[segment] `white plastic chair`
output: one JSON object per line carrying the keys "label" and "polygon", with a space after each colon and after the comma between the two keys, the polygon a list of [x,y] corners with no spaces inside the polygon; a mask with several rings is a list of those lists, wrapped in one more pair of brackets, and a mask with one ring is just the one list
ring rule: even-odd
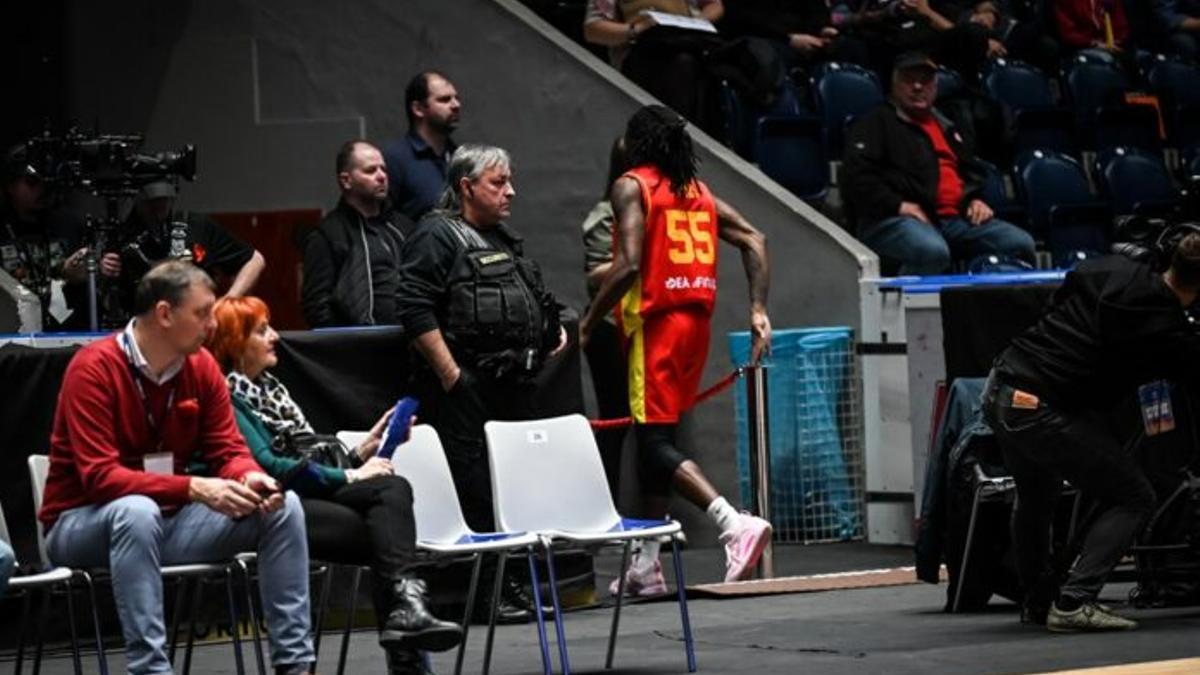
{"label": "white plastic chair", "polygon": [[[176,611],[169,629],[170,638],[169,657],[173,664],[183,596],[188,581],[224,577],[236,671],[240,675],[244,675],[245,671],[234,598],[233,583],[234,571],[241,566],[236,560],[217,563],[194,563],[162,566],[161,573],[164,579],[176,579],[182,584],[177,595]],[[27,461],[33,489],[35,512],[41,509],[49,466],[49,457],[45,455],[30,455]],[[195,608],[199,603],[202,587],[198,582],[194,593],[182,673],[189,674],[194,643],[195,625]],[[37,536],[39,552],[42,564],[49,566],[43,526],[39,519],[37,523]],[[260,675],[266,675],[260,648],[258,652],[257,666]],[[74,570],[75,574],[88,575],[88,570]],[[91,585],[90,576],[85,576],[86,584]],[[108,675],[106,663],[101,672]],[[253,615],[253,606],[250,610]]]}
{"label": "white plastic chair", "polygon": [[528,531],[539,534],[547,554],[560,655],[564,674],[570,673],[553,562],[553,545],[559,542],[582,546],[609,543],[624,543],[617,598],[610,634],[605,667],[611,670],[631,541],[668,537],[670,541],[689,673],[696,670],[693,641],[686,599],[682,561],[679,552],[680,524],[672,520],[641,520],[624,518],[615,509],[593,432],[587,420],[580,414],[518,422],[492,422],[485,423],[496,524],[499,529]]}
{"label": "white plastic chair", "polygon": [[[508,552],[524,551],[530,567],[536,606],[541,607],[540,588],[535,562],[536,547],[540,542],[536,534],[507,530],[491,533],[477,533],[468,526],[462,513],[457,493],[445,454],[436,431],[430,425],[417,425],[411,428],[410,439],[398,447],[391,459],[395,473],[407,479],[412,487],[418,550],[432,558],[465,557],[473,558],[474,564],[463,617],[463,639],[456,658],[455,673],[461,673],[470,621],[476,599],[484,554],[499,553],[482,673],[489,673],[494,636],[496,613]],[[544,672],[551,673],[549,650],[544,620],[540,612],[535,612]],[[365,432],[343,432],[337,435],[348,447],[353,447],[363,440]]]}

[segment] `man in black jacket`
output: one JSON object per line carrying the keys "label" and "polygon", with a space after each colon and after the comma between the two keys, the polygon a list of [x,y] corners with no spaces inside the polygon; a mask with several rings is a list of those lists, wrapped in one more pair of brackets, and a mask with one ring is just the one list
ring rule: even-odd
{"label": "man in black jacket", "polygon": [[303,262],[302,304],[306,321],[313,327],[398,324],[396,297],[401,246],[413,227],[410,220],[391,210],[388,200],[388,178],[382,154],[376,147],[360,138],[344,143],[337,154],[336,167],[341,196],[337,205],[306,239]]}
{"label": "man in black jacket", "polygon": [[[1200,375],[1200,335],[1184,313],[1200,292],[1200,234],[1190,234],[1177,245],[1169,268],[1161,274],[1147,264],[1116,255],[1085,262],[1069,273],[1038,323],[1016,338],[995,361],[985,389],[983,408],[1016,483],[1018,498],[1012,525],[1019,572],[1025,592],[1022,621],[1043,623],[1054,632],[1133,629],[1138,624],[1115,614],[1095,601],[1107,578],[1155,507],[1155,494],[1141,467],[1124,449],[1105,414],[1134,393],[1138,394],[1147,436],[1173,432],[1174,423],[1168,379],[1195,381]],[[1060,590],[1049,564],[1049,544],[1055,501],[1064,479],[1100,506],[1083,538],[1080,552]]]}
{"label": "man in black jacket", "polygon": [[900,274],[934,274],[947,271],[953,258],[969,260],[981,254],[999,254],[1033,262],[1035,244],[1030,234],[993,216],[993,211],[981,197],[982,169],[951,124],[932,108],[937,92],[935,63],[923,53],[911,52],[898,58],[892,76],[891,100],[858,120],[849,131],[841,180],[844,199],[861,240],[886,260],[900,263]]}

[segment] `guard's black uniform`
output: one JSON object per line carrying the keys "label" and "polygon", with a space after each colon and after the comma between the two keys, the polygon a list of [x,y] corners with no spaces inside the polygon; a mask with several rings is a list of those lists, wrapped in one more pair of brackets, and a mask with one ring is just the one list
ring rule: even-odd
{"label": "guard's black uniform", "polygon": [[438,328],[463,374],[451,390],[445,393],[432,369],[419,357],[413,385],[422,407],[418,415],[436,429],[443,444],[468,524],[480,531],[494,531],[490,481],[483,425],[487,420],[516,420],[532,418],[533,377],[559,340],[558,304],[545,288],[537,264],[523,256],[522,239],[504,224],[478,230],[453,214],[436,211],[424,217],[404,247],[397,298],[398,315],[410,340]]}
{"label": "guard's black uniform", "polygon": [[1151,267],[1118,255],[1082,263],[1069,274],[1039,321],[1021,335],[996,359],[986,388],[983,406],[1017,486],[1018,504],[1013,523],[1020,571],[1028,608],[1044,608],[1053,600],[1048,547],[1054,502],[1064,478],[1088,497],[1099,500],[1101,510],[1084,538],[1081,552],[1060,592],[1060,597],[1082,603],[1094,600],[1109,575],[1154,507],[1155,499],[1151,486],[1137,463],[1125,453],[1105,414],[1145,384],[1162,379],[1196,378],[1200,373],[1200,341],[1175,295]]}

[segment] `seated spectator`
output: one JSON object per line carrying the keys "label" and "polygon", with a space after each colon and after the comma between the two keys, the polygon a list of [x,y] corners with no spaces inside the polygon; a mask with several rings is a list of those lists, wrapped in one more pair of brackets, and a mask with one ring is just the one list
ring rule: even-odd
{"label": "seated spectator", "polygon": [[337,181],[342,194],[338,204],[307,237],[304,249],[301,299],[305,318],[311,327],[397,324],[396,299],[400,250],[413,225],[407,218],[391,210],[388,200],[388,176],[380,150],[366,141],[358,139],[343,143],[336,157]]}
{"label": "seated spectator", "polygon": [[409,129],[405,136],[384,146],[383,153],[389,180],[390,197],[395,209],[415,223],[436,205],[444,188],[447,163],[456,146],[450,136],[459,123],[461,105],[456,88],[443,74],[435,71],[425,71],[412,78],[405,89],[405,108]]}
{"label": "seated spectator", "polygon": [[646,11],[702,17],[715,24],[721,20],[725,12],[722,0],[588,0],[583,29],[585,41],[608,48],[612,65],[652,95],[688,119],[698,122],[704,101],[701,96],[704,68],[700,51],[686,47],[685,39],[693,37],[701,44],[713,44],[702,38],[713,37],[703,33],[679,39],[663,39],[680,37],[677,32],[668,33],[658,30],[650,19],[641,14]]}
{"label": "seated spectator", "polygon": [[789,68],[806,67],[827,61],[848,62],[868,66],[867,46],[857,38],[842,34],[835,28],[828,4],[823,0],[737,0],[729,5],[722,26],[723,31],[733,35],[750,35],[769,39]]}
{"label": "seated spectator", "polygon": [[[204,272],[187,262],[167,261],[152,268],[138,284],[134,319],[120,332],[87,345],[74,355],[63,378],[50,439],[49,470],[39,518],[45,526],[48,557],[54,565],[109,569],[130,673],[169,673],[173,669],[166,652],[161,566],[225,561],[242,552],[257,551],[261,599],[271,644],[271,659],[277,674],[311,673],[315,661],[310,624],[308,551],[300,502],[295,494],[286,493],[254,460],[236,426],[227,389],[216,361],[201,345],[213,327],[214,285]],[[205,462],[215,477],[184,476],[185,465],[194,456]]]}
{"label": "seated spectator", "polygon": [[1168,47],[1174,54],[1194,62],[1200,54],[1200,0],[1154,0],[1153,7],[1154,17],[1159,29],[1166,35]]}
{"label": "seated spectator", "polygon": [[979,197],[982,173],[953,126],[932,108],[936,93],[936,64],[926,55],[914,52],[900,56],[893,71],[890,101],[859,119],[849,130],[841,181],[843,197],[857,229],[858,237],[887,261],[900,263],[900,274],[934,274],[947,271],[953,259],[968,260],[982,254],[1008,255],[1033,263],[1035,242],[1024,230],[994,217],[991,207]]}
{"label": "seated spectator", "polygon": [[1092,48],[1112,52],[1124,52],[1129,45],[1130,30],[1122,0],[1056,0],[1052,5],[1053,16],[1059,39],[1066,50],[1075,51]]}
{"label": "seated spectator", "polygon": [[[390,415],[384,414],[361,445],[345,454],[351,469],[304,458],[300,448],[306,438],[313,439],[314,430],[284,384],[268,372],[277,362],[275,347],[279,337],[269,324],[269,310],[263,301],[254,297],[221,299],[215,306],[216,328],[206,342],[225,374],[238,426],[257,462],[278,480],[303,469],[302,462],[310,461],[313,475],[299,474],[291,486],[302,498],[310,552],[313,559],[371,565],[373,596],[381,643],[387,650],[391,673],[421,673],[418,649],[441,651],[460,643],[463,631],[455,624],[436,619],[427,608],[425,583],[411,575],[416,549],[411,485],[402,477],[394,475],[390,461],[374,455]],[[365,529],[368,555],[356,559],[364,544],[354,537]]]}
{"label": "seated spectator", "polygon": [[849,0],[835,8],[835,16],[841,19],[839,30],[848,30],[865,41],[871,50],[871,61],[882,82],[887,80],[897,55],[908,51],[919,50],[933,55],[938,61],[955,70],[967,81],[973,81],[988,56],[989,45],[986,27],[970,22],[957,24],[946,16],[957,16],[959,10],[954,4],[933,0]]}
{"label": "seated spectator", "polygon": [[1049,73],[1055,72],[1059,67],[1059,47],[1057,41],[1047,35],[1042,21],[1038,20],[1036,14],[1024,5],[1010,3],[1003,0],[982,0],[973,4],[963,15],[961,21],[976,24],[986,28],[988,36],[988,56],[992,58],[1006,57],[1027,62]]}
{"label": "seated spectator", "polygon": [[137,200],[124,222],[125,232],[136,235],[137,250],[127,247],[122,257],[120,282],[122,303],[127,314],[131,311],[133,296],[139,279],[154,263],[169,258],[189,259],[211,276],[218,272],[232,280],[225,295],[229,297],[240,297],[251,290],[266,267],[264,256],[248,244],[233,236],[209,218],[198,214],[175,211],[176,186],[168,181],[156,181],[140,187]]}

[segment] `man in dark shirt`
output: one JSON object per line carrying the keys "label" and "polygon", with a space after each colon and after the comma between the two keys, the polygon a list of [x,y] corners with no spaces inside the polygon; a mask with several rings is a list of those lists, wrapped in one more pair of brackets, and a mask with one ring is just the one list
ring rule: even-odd
{"label": "man in dark shirt", "polygon": [[[1104,416],[1119,402],[1133,394],[1167,401],[1144,411],[1147,435],[1170,432],[1173,426],[1166,378],[1184,378],[1194,381],[1200,374],[1200,337],[1184,313],[1200,292],[1200,234],[1190,234],[1176,247],[1170,267],[1161,274],[1148,265],[1118,255],[1084,262],[1068,275],[1039,322],[1022,334],[996,359],[984,393],[983,412],[994,431],[1016,485],[1018,498],[1013,525],[1019,572],[1025,592],[1022,617],[1059,632],[1132,629],[1137,623],[1116,615],[1095,601],[1105,581],[1155,506],[1155,495],[1141,468],[1125,451]],[[1080,554],[1055,597],[1055,576],[1049,566],[1049,536],[1055,500],[1064,479],[1101,506],[1084,537]]]}
{"label": "man in dark shirt", "polygon": [[397,324],[396,297],[401,247],[412,226],[410,221],[392,210],[388,201],[388,177],[382,155],[376,147],[360,138],[342,144],[336,159],[337,180],[342,194],[338,204],[307,237],[304,250],[301,300],[306,321],[313,327]]}
{"label": "man in dark shirt", "polygon": [[947,271],[953,259],[966,260],[985,254],[1007,255],[1033,263],[1035,242],[1027,232],[994,216],[992,209],[982,198],[983,168],[949,121],[932,108],[937,94],[936,64],[923,52],[910,52],[898,58],[892,76],[891,100],[860,118],[849,130],[841,176],[843,196],[860,240],[886,260],[899,264],[900,274],[935,274]]}
{"label": "man in dark shirt", "polygon": [[[219,274],[230,279],[230,285],[224,295],[228,297],[241,297],[251,290],[266,266],[264,256],[251,246],[229,233],[210,219],[200,214],[176,212],[174,208],[177,189],[170,181],[156,181],[142,186],[134,206],[124,222],[124,231],[129,243],[122,250],[122,300],[127,312],[132,306],[133,293],[139,279],[157,262],[169,258],[188,259],[214,278]],[[180,241],[172,241],[177,235]]]}
{"label": "man in dark shirt", "polygon": [[450,136],[459,123],[461,106],[455,86],[441,72],[425,71],[415,76],[408,84],[405,91],[405,109],[410,129],[405,136],[384,146],[383,152],[390,184],[390,197],[397,210],[415,222],[436,205],[445,186],[447,163],[456,147]]}

